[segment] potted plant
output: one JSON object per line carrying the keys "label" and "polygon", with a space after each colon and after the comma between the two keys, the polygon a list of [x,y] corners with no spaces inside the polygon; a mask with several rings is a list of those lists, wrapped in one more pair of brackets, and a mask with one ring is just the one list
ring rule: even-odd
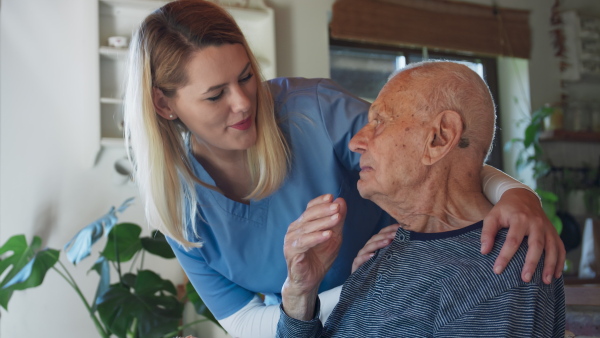
{"label": "potted plant", "polygon": [[[106,338],[114,335],[121,338],[154,337],[172,337],[178,335],[184,327],[190,326],[202,321],[209,320],[219,325],[190,284],[186,285],[184,295],[180,296],[175,285],[171,281],[164,279],[157,273],[144,267],[144,256],[148,253],[172,260],[175,256],[164,235],[157,231],[153,231],[150,237],[140,237],[142,230],[139,225],[131,223],[117,223],[118,215],[124,212],[133,200],[128,198],[119,208],[112,207],[107,214],[81,229],[63,248],[68,260],[75,266],[90,255],[93,246],[103,236],[107,237],[106,244],[92,268],[100,277],[95,295],[90,301],[85,297],[66,265],[62,261],[60,255],[61,250],[49,248],[41,249],[41,239],[36,235],[28,245],[24,235],[16,235],[8,239],[0,248],[0,293],[0,305],[7,310],[13,292],[32,288],[41,285],[47,272],[52,270],[59,274],[77,293],[101,337]],[[206,318],[182,326],[183,306],[186,301],[192,302],[197,312]],[[132,262],[130,271],[124,271],[121,265],[125,262]],[[116,273],[117,282],[110,284],[112,273]]]}
{"label": "potted plant", "polygon": [[[551,117],[556,112],[553,107],[546,105],[532,113],[524,132],[523,138],[515,138],[510,140],[505,146],[505,152],[512,149],[517,145],[519,148],[515,165],[517,172],[521,172],[524,168],[531,167],[533,171],[533,178],[537,180],[547,175],[551,169],[551,165],[543,158],[543,150],[540,144],[539,138],[543,130],[544,121]],[[553,192],[541,189],[535,189],[541,199],[544,211],[560,235],[563,227],[561,219],[557,214],[557,210],[558,196]]]}

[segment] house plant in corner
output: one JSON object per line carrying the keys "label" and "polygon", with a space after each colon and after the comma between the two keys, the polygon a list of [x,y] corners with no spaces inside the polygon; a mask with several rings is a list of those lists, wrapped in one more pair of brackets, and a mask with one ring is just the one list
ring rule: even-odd
{"label": "house plant in corner", "polygon": [[[144,256],[149,253],[167,259],[174,259],[174,254],[162,233],[155,231],[148,237],[141,237],[142,228],[138,224],[128,223],[117,223],[119,213],[123,213],[132,202],[130,198],[117,208],[112,207],[109,212],[79,231],[63,248],[67,259],[75,266],[90,255],[94,244],[103,236],[107,237],[106,244],[92,268],[100,277],[94,298],[87,300],[66,265],[62,261],[60,255],[61,250],[49,248],[41,249],[41,239],[36,235],[28,245],[24,235],[16,235],[8,239],[0,248],[0,305],[7,310],[13,292],[40,286],[43,282],[45,275],[51,270],[59,274],[73,289],[78,295],[94,323],[100,337],[107,338],[114,335],[121,338],[154,337],[172,337],[178,335],[183,328],[207,320],[218,323],[203,303],[191,285],[185,286],[185,295],[178,296],[177,288],[171,281],[161,278],[159,274],[144,267]],[[197,312],[206,318],[182,326],[183,306],[186,301],[192,302]],[[130,262],[131,269],[125,271],[123,263]],[[111,284],[111,276],[115,272],[117,281]]]}
{"label": "house plant in corner", "polygon": [[[515,138],[510,140],[505,146],[505,151],[510,151],[513,147],[521,145],[517,155],[517,160],[515,164],[517,172],[520,172],[527,167],[531,167],[533,171],[533,178],[537,180],[549,174],[552,166],[544,160],[542,148],[539,141],[539,137],[543,130],[544,120],[551,117],[556,112],[553,107],[546,105],[532,113],[524,132],[523,138]],[[561,233],[563,226],[561,218],[557,214],[557,210],[558,196],[553,192],[536,188],[536,191],[540,197],[542,202],[542,207],[559,234]]]}

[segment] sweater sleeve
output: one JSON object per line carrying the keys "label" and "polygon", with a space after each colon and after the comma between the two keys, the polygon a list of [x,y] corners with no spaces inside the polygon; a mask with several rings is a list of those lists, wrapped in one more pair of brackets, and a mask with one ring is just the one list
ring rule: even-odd
{"label": "sweater sleeve", "polygon": [[483,191],[487,199],[493,204],[497,204],[505,192],[511,189],[520,188],[528,190],[537,196],[534,190],[503,172],[489,165],[484,165],[481,172],[481,175]]}
{"label": "sweater sleeve", "polygon": [[[225,330],[233,337],[254,338],[271,337],[275,336],[280,315],[280,305],[266,305],[261,301],[259,297],[255,296],[250,302],[241,309],[230,316],[219,321]],[[332,289],[319,294],[320,303],[319,320],[324,323],[339,300],[341,286]]]}
{"label": "sweater sleeve", "polygon": [[315,316],[310,321],[303,321],[289,317],[285,312],[282,305],[280,308],[280,319],[277,326],[276,338],[316,338],[321,336],[323,328],[322,323],[318,316],[320,309],[320,301],[318,297],[315,306]]}

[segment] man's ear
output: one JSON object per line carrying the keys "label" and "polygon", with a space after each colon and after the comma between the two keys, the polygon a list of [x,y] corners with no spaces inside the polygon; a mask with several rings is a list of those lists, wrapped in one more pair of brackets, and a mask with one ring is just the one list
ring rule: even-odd
{"label": "man's ear", "polygon": [[169,100],[159,88],[153,87],[152,90],[152,99],[155,110],[158,115],[168,120],[173,120],[177,118],[176,114],[169,104]]}
{"label": "man's ear", "polygon": [[463,133],[463,121],[461,115],[455,111],[449,110],[445,110],[437,115],[432,122],[425,149],[424,155],[421,162],[426,165],[432,165],[444,157],[449,152],[456,147]]}

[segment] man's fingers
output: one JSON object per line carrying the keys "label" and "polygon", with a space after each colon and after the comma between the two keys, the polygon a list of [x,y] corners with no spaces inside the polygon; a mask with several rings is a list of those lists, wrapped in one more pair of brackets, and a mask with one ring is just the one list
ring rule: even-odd
{"label": "man's fingers", "polygon": [[315,198],[308,203],[307,205],[307,209],[308,209],[316,205],[324,203],[331,203],[332,199],[333,201],[333,196],[330,194],[326,194]]}
{"label": "man's fingers", "polygon": [[481,253],[486,254],[490,253],[493,247],[495,240],[496,235],[501,227],[498,217],[492,211],[484,218],[482,231],[481,238]]}
{"label": "man's fingers", "polygon": [[345,217],[341,215],[340,204],[338,203],[324,203],[315,205],[304,212],[301,217],[289,225],[288,232],[300,231],[304,233],[311,232],[323,229],[323,226],[334,225]]}
{"label": "man's fingers", "polygon": [[525,263],[521,273],[521,277],[524,282],[530,282],[535,271],[539,261],[544,249],[545,242],[543,237],[531,234],[528,239],[528,250],[526,256]]}
{"label": "man's fingers", "polygon": [[327,230],[323,231],[317,231],[305,234],[291,238],[286,238],[284,245],[284,251],[286,257],[294,257],[299,254],[305,252],[319,244],[323,243],[331,238],[332,232],[331,230]]}
{"label": "man's fingers", "polygon": [[524,237],[524,233],[518,233],[515,226],[509,229],[506,239],[496,260],[493,269],[496,274],[500,274],[504,270],[508,263],[512,258],[520,246],[522,242]]}

